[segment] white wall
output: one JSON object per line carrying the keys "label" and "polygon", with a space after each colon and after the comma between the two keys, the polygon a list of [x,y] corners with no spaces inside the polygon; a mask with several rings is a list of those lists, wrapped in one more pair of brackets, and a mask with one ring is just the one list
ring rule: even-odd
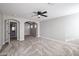
{"label": "white wall", "polygon": [[1,44],[1,38],[2,40],[1,35],[1,14],[0,17],[0,46]]}
{"label": "white wall", "polygon": [[4,39],[3,41],[3,22],[1,12],[0,14],[0,50],[1,50],[3,43]]}
{"label": "white wall", "polygon": [[65,20],[65,34],[66,40],[69,40],[67,41],[71,40],[75,40],[79,39],[79,13],[69,16],[66,16],[64,20]]}
{"label": "white wall", "polygon": [[60,40],[70,40],[74,39],[72,40],[79,39],[79,13],[76,14],[70,15],[69,15],[61,17],[55,18],[56,19],[51,19],[49,20],[40,22],[40,34],[43,38],[44,37]]}
{"label": "white wall", "polygon": [[24,29],[25,30],[24,34],[26,35],[30,35],[30,24],[27,24],[26,22]]}
{"label": "white wall", "polygon": [[2,45],[4,40],[3,39],[3,24],[2,15],[0,13],[0,45]]}
{"label": "white wall", "polygon": [[50,20],[41,22],[40,25],[40,33],[42,37],[53,38],[53,39],[57,39],[60,40],[58,39],[63,40],[65,37],[64,29],[65,31],[64,26],[64,20],[62,19],[57,20],[59,19],[52,19]]}
{"label": "white wall", "polygon": [[[5,20],[12,19],[18,20],[20,23],[20,39],[17,39],[21,41],[24,40],[24,23],[27,22],[30,20],[28,19],[27,19],[19,17],[12,16],[4,14],[0,14],[0,19],[1,21],[0,25],[1,23],[0,27],[1,25],[0,29],[1,31],[0,36],[2,41],[1,42],[2,45],[5,44],[5,27],[4,25],[5,23],[4,24]],[[32,20],[29,21],[32,21],[33,21],[37,23],[39,22]]]}

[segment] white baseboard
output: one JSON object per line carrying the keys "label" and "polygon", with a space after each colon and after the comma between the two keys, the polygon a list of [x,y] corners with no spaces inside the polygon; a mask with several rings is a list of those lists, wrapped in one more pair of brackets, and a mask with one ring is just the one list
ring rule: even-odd
{"label": "white baseboard", "polygon": [[65,39],[66,42],[73,41],[79,39],[79,38],[69,38]]}
{"label": "white baseboard", "polygon": [[63,40],[59,40],[47,37],[41,36],[40,37],[51,40],[61,41],[70,42],[68,41],[73,41],[75,39],[68,39],[68,38]]}
{"label": "white baseboard", "polygon": [[20,39],[22,40],[18,40],[20,41],[24,41],[24,39]]}
{"label": "white baseboard", "polygon": [[47,37],[41,36],[39,37],[44,38],[48,40],[51,40],[59,42],[63,42],[63,43],[67,41],[63,40],[59,40]]}
{"label": "white baseboard", "polygon": [[72,40],[65,41],[67,40],[63,41],[65,40],[59,40],[46,37],[42,36],[40,36],[40,37],[45,39],[54,41],[65,44],[69,44],[70,46],[70,44],[74,46],[79,46],[77,44],[69,43],[66,42],[70,41]]}

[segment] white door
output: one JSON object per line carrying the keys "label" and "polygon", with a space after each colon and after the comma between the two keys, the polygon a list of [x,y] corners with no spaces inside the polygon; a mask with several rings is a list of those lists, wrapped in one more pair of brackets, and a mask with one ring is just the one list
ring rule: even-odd
{"label": "white door", "polygon": [[6,31],[5,36],[5,42],[9,42],[10,44],[10,22],[11,21],[7,20],[5,22],[5,33]]}

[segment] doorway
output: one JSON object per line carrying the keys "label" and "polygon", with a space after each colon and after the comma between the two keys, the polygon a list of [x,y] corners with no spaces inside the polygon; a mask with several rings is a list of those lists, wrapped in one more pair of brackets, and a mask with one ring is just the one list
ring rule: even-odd
{"label": "doorway", "polygon": [[20,38],[20,22],[14,19],[8,19],[10,20],[5,20],[5,43],[8,42],[10,43],[10,41],[15,40],[19,40]]}
{"label": "doorway", "polygon": [[28,36],[37,37],[37,23],[35,22],[27,21],[29,22],[25,22],[24,26],[25,24],[24,28],[25,30],[24,29],[25,32],[24,33],[26,38]]}
{"label": "doorway", "polygon": [[15,22],[10,22],[10,40],[17,40],[17,23]]}

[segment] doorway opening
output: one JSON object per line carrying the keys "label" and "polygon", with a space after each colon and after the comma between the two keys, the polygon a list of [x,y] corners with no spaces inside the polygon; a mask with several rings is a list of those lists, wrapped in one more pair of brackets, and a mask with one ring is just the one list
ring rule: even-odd
{"label": "doorway opening", "polygon": [[17,40],[21,39],[20,38],[20,22],[16,20],[12,19],[8,19],[10,20],[5,20],[5,43],[8,42],[10,43],[10,41]]}
{"label": "doorway opening", "polygon": [[17,40],[17,23],[15,22],[10,22],[10,40]]}
{"label": "doorway opening", "polygon": [[29,22],[25,22],[24,25],[24,33],[25,35],[24,34],[25,38],[28,36],[37,37],[37,23],[35,22],[27,21]]}

